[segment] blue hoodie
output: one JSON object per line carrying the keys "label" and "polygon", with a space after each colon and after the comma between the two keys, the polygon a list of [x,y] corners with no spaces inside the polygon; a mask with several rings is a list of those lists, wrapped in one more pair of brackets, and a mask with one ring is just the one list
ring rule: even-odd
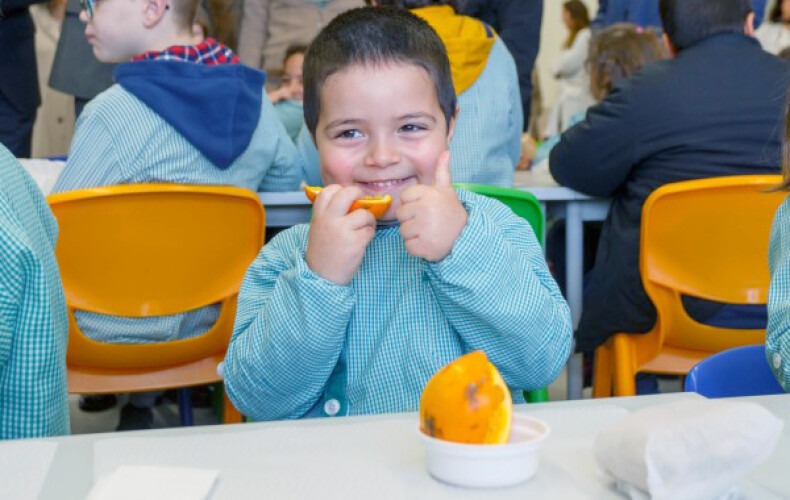
{"label": "blue hoodie", "polygon": [[210,66],[185,62],[167,61],[136,61],[119,65],[115,70],[115,81],[156,112],[220,169],[227,169],[247,148],[259,121],[265,73],[239,64]]}

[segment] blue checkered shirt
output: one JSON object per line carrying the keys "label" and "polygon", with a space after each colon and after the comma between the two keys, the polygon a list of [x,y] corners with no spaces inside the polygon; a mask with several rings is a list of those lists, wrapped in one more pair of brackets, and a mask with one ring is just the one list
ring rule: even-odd
{"label": "blue checkered shirt", "polygon": [[68,395],[65,363],[68,327],[64,295],[54,252],[57,236],[57,225],[41,192],[33,180],[27,175],[11,153],[0,144],[0,439],[50,436],[67,434],[69,430]]}
{"label": "blue checkered shirt", "polygon": [[[339,286],[317,276],[304,262],[309,226],[298,225],[274,237],[249,268],[240,293],[236,323],[225,363],[226,388],[233,403],[246,415],[258,420],[407,411],[417,410],[422,389],[430,377],[444,365],[472,350],[483,350],[500,371],[510,388],[528,390],[545,386],[555,379],[568,357],[572,339],[572,325],[568,307],[549,272],[531,227],[498,201],[459,190],[459,196],[470,216],[450,255],[436,264],[408,255],[397,225],[378,228],[353,281],[347,286]],[[517,390],[514,399],[524,401]]]}
{"label": "blue checkered shirt", "polygon": [[767,304],[768,314],[768,322],[766,336],[766,353],[768,361],[778,380],[786,391],[790,390],[790,197],[781,205],[775,217],[771,234],[769,248],[769,263],[771,282]]}

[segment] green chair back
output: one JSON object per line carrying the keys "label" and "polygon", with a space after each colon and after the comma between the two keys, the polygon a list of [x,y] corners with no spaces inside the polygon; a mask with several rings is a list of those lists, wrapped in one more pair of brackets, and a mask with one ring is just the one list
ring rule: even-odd
{"label": "green chair back", "polygon": [[516,189],[499,187],[477,184],[469,184],[457,183],[453,187],[465,189],[469,191],[496,199],[510,208],[518,216],[526,220],[531,226],[540,244],[543,245],[543,240],[545,219],[540,203],[532,193]]}
{"label": "green chair back", "polygon": [[[476,184],[456,183],[453,187],[465,189],[469,191],[496,199],[509,207],[518,216],[523,218],[531,225],[539,243],[543,246],[543,239],[545,218],[539,200],[531,193],[515,189]],[[523,392],[527,403],[549,402],[547,387]]]}

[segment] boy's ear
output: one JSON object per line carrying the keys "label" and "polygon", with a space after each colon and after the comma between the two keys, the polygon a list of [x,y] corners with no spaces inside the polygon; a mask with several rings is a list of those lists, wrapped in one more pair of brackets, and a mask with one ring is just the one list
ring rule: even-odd
{"label": "boy's ear", "polygon": [[455,127],[457,120],[458,115],[460,107],[457,104],[451,118],[449,124],[447,136],[447,146],[449,147],[451,141],[454,134]]}
{"label": "boy's ear", "polygon": [[157,25],[164,16],[169,6],[169,0],[144,0],[143,23],[146,28],[151,28]]}

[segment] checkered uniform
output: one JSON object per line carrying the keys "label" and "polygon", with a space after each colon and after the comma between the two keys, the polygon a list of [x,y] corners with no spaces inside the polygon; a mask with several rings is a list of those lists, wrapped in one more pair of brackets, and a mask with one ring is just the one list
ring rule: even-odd
{"label": "checkered uniform", "polygon": [[54,252],[57,236],[57,225],[41,192],[8,150],[0,145],[0,439],[8,439],[61,435],[69,433],[69,421],[65,362],[68,324],[62,286]]}
{"label": "checkered uniform", "polygon": [[[246,415],[258,420],[407,411],[417,410],[422,389],[430,377],[443,366],[471,350],[483,350],[500,371],[509,387],[529,390],[545,386],[555,379],[568,357],[572,340],[572,322],[566,303],[549,272],[531,227],[500,202],[460,190],[459,197],[469,214],[468,222],[448,256],[436,264],[408,255],[397,225],[379,227],[352,282],[347,286],[336,285],[317,276],[304,261],[309,225],[298,225],[282,233],[268,243],[246,273],[239,299],[235,329],[225,361],[226,388],[233,403]],[[514,391],[515,401],[524,401],[519,391]]]}
{"label": "checkered uniform", "polygon": [[778,380],[786,391],[790,390],[790,197],[780,207],[775,217],[770,238],[769,251],[769,264],[771,280],[767,306],[768,310],[768,320],[766,340],[766,353],[768,361]]}

